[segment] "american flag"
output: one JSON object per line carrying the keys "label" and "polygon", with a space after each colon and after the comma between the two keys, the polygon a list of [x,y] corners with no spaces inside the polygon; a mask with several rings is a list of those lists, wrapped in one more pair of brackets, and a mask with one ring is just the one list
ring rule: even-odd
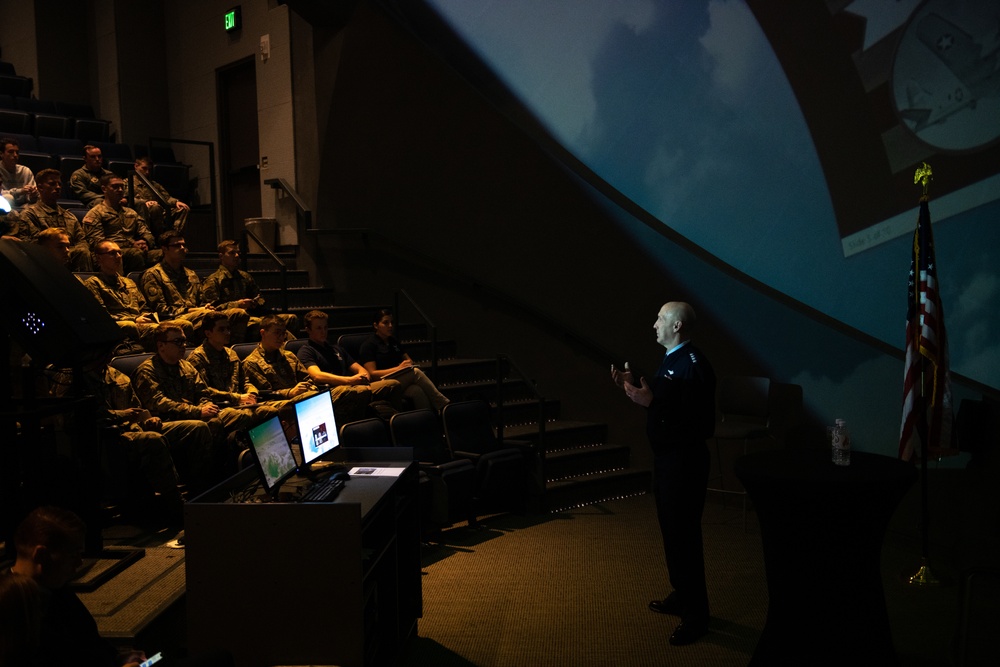
{"label": "american flag", "polygon": [[899,447],[899,459],[910,460],[914,454],[924,430],[919,422],[926,426],[927,450],[939,455],[950,449],[952,412],[947,343],[942,305],[938,288],[930,215],[927,202],[924,198],[920,204],[918,223],[913,239],[913,251],[909,276],[902,420]]}

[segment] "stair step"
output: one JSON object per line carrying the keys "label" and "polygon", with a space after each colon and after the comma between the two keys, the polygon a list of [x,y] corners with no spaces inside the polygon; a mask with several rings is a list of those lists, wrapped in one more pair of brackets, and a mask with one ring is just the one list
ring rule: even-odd
{"label": "stair step", "polygon": [[545,502],[548,512],[553,513],[620,498],[645,494],[651,490],[651,472],[647,470],[640,471],[624,469],[614,471],[598,473],[547,483],[546,488]]}
{"label": "stair step", "polygon": [[[565,420],[557,420],[545,424],[544,439],[544,444],[547,455],[563,450],[592,445],[601,445],[607,441],[607,425],[596,423]],[[537,424],[528,424],[508,427],[504,429],[504,437],[522,440],[528,440],[537,444],[539,436]]]}
{"label": "stair step", "polygon": [[[507,426],[504,431],[519,425],[535,425],[536,430],[539,417],[539,401],[534,398],[512,400],[508,398],[504,402],[502,414],[503,421]],[[544,418],[547,424],[556,421],[559,417],[562,403],[556,399],[544,399]],[[493,408],[494,419],[496,419],[497,410],[494,403]]]}
{"label": "stair step", "polygon": [[[261,290],[280,290],[281,286],[281,272],[278,270],[251,270],[250,273],[256,283]],[[310,277],[308,271],[302,270],[288,270],[286,273],[287,287],[291,288],[303,288],[310,287]]]}
{"label": "stair step", "polygon": [[545,475],[548,481],[557,481],[582,475],[586,475],[608,471],[626,469],[630,463],[630,447],[619,445],[602,444],[561,450],[547,453],[545,460]]}

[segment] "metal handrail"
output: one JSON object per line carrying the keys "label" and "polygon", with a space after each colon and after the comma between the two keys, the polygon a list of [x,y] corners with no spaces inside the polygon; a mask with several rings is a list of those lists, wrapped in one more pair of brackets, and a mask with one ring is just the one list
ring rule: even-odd
{"label": "metal handrail", "polygon": [[530,388],[539,405],[537,450],[544,458],[545,450],[544,442],[545,428],[545,399],[538,390],[536,385],[507,354],[497,354],[497,385],[496,389],[497,403],[497,424],[498,440],[502,445],[504,424],[503,415],[503,388],[505,373],[505,364],[519,376]]}
{"label": "metal handrail", "polygon": [[240,244],[241,264],[244,271],[248,269],[249,238],[254,239],[257,243],[278,267],[280,274],[280,307],[279,312],[283,313],[288,311],[288,300],[287,267],[284,261],[280,259],[264,241],[252,230],[244,227],[241,237]]}
{"label": "metal handrail", "polygon": [[305,201],[289,183],[283,178],[279,178],[264,179],[264,184],[271,186],[272,189],[280,189],[290,196],[296,205],[297,212],[301,217],[304,223],[306,230],[312,229],[312,211],[307,205]]}
{"label": "metal handrail", "polygon": [[400,322],[400,296],[402,295],[417,312],[419,316],[428,328],[431,340],[431,367],[429,376],[432,381],[436,382],[438,364],[437,345],[437,327],[425,313],[412,297],[404,289],[399,289],[394,293],[393,310],[393,314],[397,322]]}

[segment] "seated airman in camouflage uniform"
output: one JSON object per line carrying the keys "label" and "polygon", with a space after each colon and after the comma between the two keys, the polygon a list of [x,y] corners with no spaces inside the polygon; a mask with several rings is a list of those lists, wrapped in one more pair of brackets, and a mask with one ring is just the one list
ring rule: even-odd
{"label": "seated airman in camouflage uniform", "polygon": [[[239,269],[240,259],[239,245],[234,240],[226,240],[218,245],[220,268],[203,281],[203,288],[204,301],[219,309],[232,308],[242,308],[251,315],[246,333],[250,339],[256,339],[261,317],[268,314],[264,299],[258,286],[250,274]],[[299,319],[295,314],[278,314],[289,334],[288,338],[294,338],[298,333]]]}
{"label": "seated airman in camouflage uniform", "polygon": [[[194,271],[183,266],[188,249],[184,237],[179,232],[169,231],[161,235],[159,243],[164,255],[159,263],[144,272],[142,279],[142,287],[150,305],[162,320],[171,319],[182,319],[192,323],[196,334],[200,335],[202,318],[209,312],[217,312],[216,308],[204,300],[200,280]],[[241,343],[245,335],[249,314],[242,308],[217,309],[226,315],[230,322],[232,339]]]}
{"label": "seated airman in camouflage uniform", "polygon": [[234,470],[235,453],[240,449],[234,435],[257,422],[251,410],[218,406],[212,399],[210,390],[194,366],[184,359],[186,348],[186,338],[180,326],[172,322],[158,324],[154,336],[157,351],[152,358],[142,363],[135,371],[135,388],[142,404],[154,415],[166,420],[196,419],[207,423],[211,427],[217,448],[217,461],[224,473]]}
{"label": "seated airman in camouflage uniform", "polygon": [[153,264],[160,257],[160,252],[153,249],[156,241],[136,212],[123,204],[124,180],[110,172],[100,179],[105,198],[88,211],[83,220],[84,233],[91,250],[96,250],[97,243],[106,239],[115,241],[124,252],[123,261],[125,273],[139,271]]}

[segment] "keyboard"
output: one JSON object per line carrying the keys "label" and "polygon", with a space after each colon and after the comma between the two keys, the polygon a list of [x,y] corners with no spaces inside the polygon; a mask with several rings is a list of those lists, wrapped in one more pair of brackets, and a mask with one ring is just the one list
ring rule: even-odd
{"label": "keyboard", "polygon": [[329,501],[333,500],[344,486],[344,480],[331,477],[320,482],[314,483],[308,490],[299,500],[301,502],[316,502]]}

